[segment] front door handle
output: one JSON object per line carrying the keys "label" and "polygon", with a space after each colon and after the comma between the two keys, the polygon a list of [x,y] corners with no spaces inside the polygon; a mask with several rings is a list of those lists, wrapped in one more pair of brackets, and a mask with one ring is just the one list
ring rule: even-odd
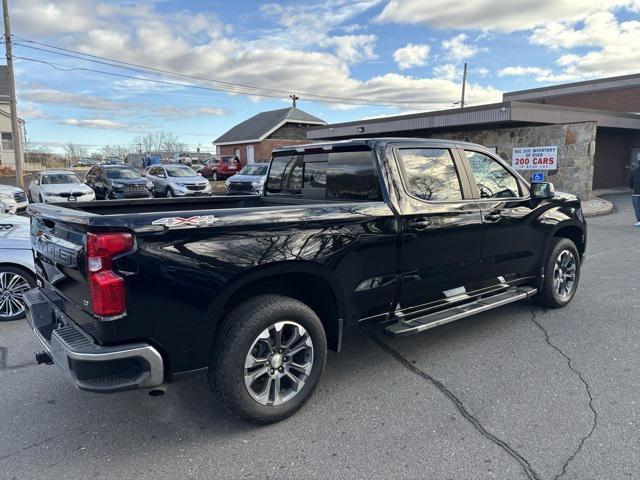
{"label": "front door handle", "polygon": [[411,228],[418,230],[423,230],[431,226],[433,224],[432,223],[431,219],[422,217],[409,221],[407,224],[408,227]]}
{"label": "front door handle", "polygon": [[496,222],[500,220],[503,216],[500,212],[492,212],[486,215],[485,214],[484,219],[489,222]]}

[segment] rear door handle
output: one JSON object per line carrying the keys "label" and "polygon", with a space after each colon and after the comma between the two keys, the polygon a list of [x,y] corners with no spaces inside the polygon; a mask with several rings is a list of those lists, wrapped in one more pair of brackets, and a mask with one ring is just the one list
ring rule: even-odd
{"label": "rear door handle", "polygon": [[411,228],[418,230],[423,230],[431,226],[433,224],[432,223],[431,219],[422,217],[424,218],[419,218],[409,221],[407,224],[408,227]]}

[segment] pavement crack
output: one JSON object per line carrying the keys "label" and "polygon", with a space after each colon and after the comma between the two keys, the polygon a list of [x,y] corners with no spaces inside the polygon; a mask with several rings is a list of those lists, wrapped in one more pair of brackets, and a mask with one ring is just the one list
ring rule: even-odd
{"label": "pavement crack", "polygon": [[528,460],[519,453],[505,441],[497,437],[483,426],[479,419],[470,412],[459,398],[440,381],[433,377],[423,370],[419,368],[408,360],[399,352],[384,342],[373,334],[368,334],[369,338],[373,341],[405,368],[433,385],[448,399],[450,400],[461,415],[465,419],[484,437],[499,447],[519,464],[522,468],[526,476],[531,480],[541,480],[541,478],[531,465]]}
{"label": "pavement crack", "polygon": [[532,309],[531,314],[531,321],[543,332],[546,343],[553,349],[559,353],[565,360],[570,370],[575,373],[583,385],[588,397],[588,406],[593,417],[591,426],[586,435],[582,436],[577,447],[571,455],[563,463],[561,472],[554,476],[554,480],[558,480],[566,474],[569,465],[581,451],[585,443],[593,434],[597,425],[598,419],[598,415],[593,405],[593,398],[590,386],[580,371],[574,366],[573,361],[570,356],[565,353],[562,349],[553,343],[550,339],[549,333],[537,318],[536,311]]}

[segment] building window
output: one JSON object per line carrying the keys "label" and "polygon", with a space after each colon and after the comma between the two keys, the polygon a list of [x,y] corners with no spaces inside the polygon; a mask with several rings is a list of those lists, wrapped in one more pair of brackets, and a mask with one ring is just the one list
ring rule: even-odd
{"label": "building window", "polygon": [[217,155],[221,155],[221,148],[218,144],[216,147],[216,153]]}
{"label": "building window", "polygon": [[12,133],[10,132],[2,132],[1,135],[2,146],[2,150],[13,151],[14,149]]}

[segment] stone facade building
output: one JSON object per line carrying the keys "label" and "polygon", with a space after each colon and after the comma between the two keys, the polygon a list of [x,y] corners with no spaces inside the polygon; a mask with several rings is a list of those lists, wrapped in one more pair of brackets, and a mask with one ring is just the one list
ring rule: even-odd
{"label": "stone facade building", "polygon": [[[640,162],[640,74],[636,74],[515,92],[505,93],[502,103],[327,125],[310,129],[307,134],[308,139],[314,141],[377,136],[444,138],[474,142],[493,149],[510,164],[514,147],[556,146],[558,154],[557,170],[545,171],[546,177],[556,185],[558,189],[574,193],[585,199],[591,198],[594,189],[624,187],[631,167]],[[522,171],[527,178],[532,172]]]}

